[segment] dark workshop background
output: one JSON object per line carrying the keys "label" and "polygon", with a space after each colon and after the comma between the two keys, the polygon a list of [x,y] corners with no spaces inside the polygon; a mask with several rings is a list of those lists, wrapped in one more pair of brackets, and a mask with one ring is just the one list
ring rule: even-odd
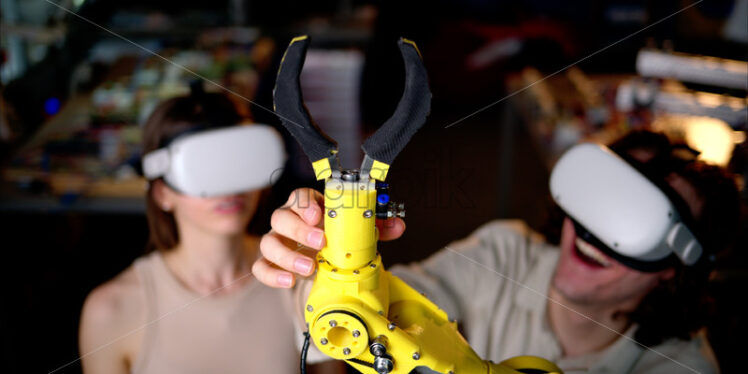
{"label": "dark workshop background", "polygon": [[[426,124],[394,162],[388,177],[394,200],[406,203],[408,229],[400,240],[381,244],[381,254],[388,265],[419,260],[493,219],[519,218],[553,238],[548,226],[548,175],[556,156],[573,144],[583,139],[609,139],[631,128],[654,128],[688,138],[685,123],[699,125],[711,117],[730,137],[728,154],[720,162],[740,176],[745,213],[748,150],[746,139],[746,83],[735,85],[642,76],[636,65],[641,51],[691,57],[708,56],[744,64],[748,56],[747,1],[582,1],[415,1],[411,2],[248,0],[184,1],[138,0],[2,0],[0,152],[3,173],[0,185],[0,308],[1,372],[11,373],[79,373],[77,334],[80,310],[87,293],[131,264],[144,250],[148,234],[143,205],[143,181],[137,176],[140,124],[159,99],[184,93],[196,78],[83,19],[96,23],[239,93],[260,105],[238,99],[258,122],[279,126],[276,116],[260,107],[272,108],[272,89],[280,57],[293,35],[310,34],[313,43],[301,78],[305,99],[320,127],[339,142],[345,168],[358,168],[361,158],[359,144],[391,116],[403,90],[404,72],[396,41],[401,36],[416,41],[423,55],[433,93],[432,112]],[[744,219],[734,251],[720,260],[712,282],[715,309],[707,331],[724,373],[741,371],[741,338],[748,335],[743,298],[748,282],[747,229]],[[292,189],[301,186],[322,187],[311,179],[310,163],[286,134],[289,165],[251,227],[256,234],[267,231],[270,211],[281,204]],[[660,99],[669,96],[689,102],[686,110]],[[646,94],[627,96],[632,87],[643,87]]]}

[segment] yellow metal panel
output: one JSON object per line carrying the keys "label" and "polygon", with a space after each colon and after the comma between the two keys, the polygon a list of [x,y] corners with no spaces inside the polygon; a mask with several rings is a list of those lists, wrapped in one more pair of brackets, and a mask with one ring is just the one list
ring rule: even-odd
{"label": "yellow metal panel", "polygon": [[371,178],[381,181],[385,181],[390,165],[374,160],[372,167],[369,174]]}
{"label": "yellow metal panel", "polygon": [[332,175],[332,171],[329,159],[327,158],[323,158],[312,163],[312,164],[317,180],[320,180],[328,178]]}
{"label": "yellow metal panel", "polygon": [[325,222],[326,246],[321,252],[325,259],[335,266],[341,269],[357,269],[371,261],[376,257],[376,248],[377,236],[375,224],[376,200],[376,193],[375,182],[370,180],[366,181],[345,182],[337,179],[332,179],[327,182],[325,190]]}

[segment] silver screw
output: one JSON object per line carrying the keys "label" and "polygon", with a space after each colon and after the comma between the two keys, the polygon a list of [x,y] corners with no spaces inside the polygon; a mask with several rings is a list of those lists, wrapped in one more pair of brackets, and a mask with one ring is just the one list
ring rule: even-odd
{"label": "silver screw", "polygon": [[349,355],[351,351],[350,350],[349,348],[344,348],[343,350],[343,354],[345,355]]}
{"label": "silver screw", "polygon": [[394,364],[390,359],[382,357],[376,357],[374,361],[374,367],[375,371],[379,374],[385,374],[389,373],[393,370]]}
{"label": "silver screw", "polygon": [[373,214],[371,210],[366,210],[363,215],[364,215],[365,218],[370,218],[374,215]]}
{"label": "silver screw", "polygon": [[362,184],[362,185],[359,186],[360,190],[365,190],[366,186]]}
{"label": "silver screw", "polygon": [[415,352],[414,354],[413,352],[412,358],[415,360],[419,360],[420,358],[420,354],[419,352]]}
{"label": "silver screw", "polygon": [[376,268],[376,264],[370,264],[371,269],[372,268]]}
{"label": "silver screw", "polygon": [[335,210],[331,210],[328,212],[328,216],[331,218],[335,218],[337,216],[337,212]]}
{"label": "silver screw", "polygon": [[390,331],[394,330],[396,328],[396,324],[391,322],[391,323],[388,324],[387,327]]}
{"label": "silver screw", "polygon": [[360,336],[360,332],[357,330],[353,330],[352,333],[353,337],[356,338]]}
{"label": "silver screw", "polygon": [[359,274],[360,273],[359,270],[354,270],[353,273],[355,274]]}
{"label": "silver screw", "polygon": [[325,262],[325,260],[323,259],[319,259],[319,263],[321,264]]}
{"label": "silver screw", "polygon": [[322,338],[320,341],[320,342],[322,345],[326,345],[328,342],[329,341],[325,338]]}
{"label": "silver screw", "polygon": [[378,338],[373,341],[375,342],[371,344],[369,348],[371,354],[377,357],[380,357],[386,354],[386,348],[382,342]]}
{"label": "silver screw", "polygon": [[331,320],[330,319],[329,324],[331,327],[335,327],[337,326],[337,322],[335,320]]}
{"label": "silver screw", "polygon": [[313,308],[311,305],[307,305],[306,309],[307,309],[308,312],[313,312],[314,309]]}

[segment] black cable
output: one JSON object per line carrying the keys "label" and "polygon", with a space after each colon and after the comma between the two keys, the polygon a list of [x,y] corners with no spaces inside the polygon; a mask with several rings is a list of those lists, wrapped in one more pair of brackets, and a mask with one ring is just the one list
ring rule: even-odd
{"label": "black cable", "polygon": [[305,331],[303,334],[304,336],[304,340],[301,351],[300,364],[300,370],[301,374],[306,374],[306,359],[309,346],[310,342],[310,335],[309,331]]}

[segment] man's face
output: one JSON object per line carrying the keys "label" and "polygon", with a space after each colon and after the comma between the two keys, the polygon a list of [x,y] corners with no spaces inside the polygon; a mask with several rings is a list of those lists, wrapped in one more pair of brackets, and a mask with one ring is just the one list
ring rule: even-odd
{"label": "man's face", "polygon": [[563,222],[560,256],[551,285],[567,300],[576,303],[602,307],[613,306],[633,309],[649,291],[656,286],[659,281],[673,276],[675,270],[669,269],[654,273],[644,273],[628,268],[577,237],[572,221],[568,217]]}
{"label": "man's face", "polygon": [[[641,301],[660,281],[672,278],[676,271],[672,268],[652,273],[645,273],[628,268],[577,237],[572,220],[567,217],[562,225],[561,252],[552,282],[552,287],[567,299],[572,302],[604,307],[611,306],[627,310],[634,310]],[[686,179],[672,172],[664,179],[687,203],[693,217],[700,217],[703,206],[703,199],[694,187]],[[649,162],[653,156],[651,152],[644,150],[631,150],[630,155],[641,162]]]}

